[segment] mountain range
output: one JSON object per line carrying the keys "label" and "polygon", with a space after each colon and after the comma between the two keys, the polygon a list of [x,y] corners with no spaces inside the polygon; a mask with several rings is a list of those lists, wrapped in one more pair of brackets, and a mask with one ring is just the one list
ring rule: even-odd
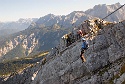
{"label": "mountain range", "polygon": [[[86,10],[85,13],[90,15],[93,16],[101,18],[103,18],[117,9],[122,6],[120,3],[116,3],[116,4],[109,5],[103,4],[96,5],[91,9]],[[125,6],[124,6],[121,8],[116,12],[111,15],[104,20],[106,20],[112,22],[116,21],[117,22],[121,21],[125,19],[125,12],[124,12],[125,10]]]}
{"label": "mountain range", "polygon": [[[10,59],[14,59],[18,57],[19,58],[29,56],[31,56],[38,53],[42,51],[47,51],[54,47],[58,45],[60,41],[60,38],[65,34],[72,31],[74,27],[79,25],[84,21],[90,19],[99,18],[103,18],[121,6],[120,2],[115,4],[109,5],[101,4],[103,5],[97,5],[92,8],[85,11],[75,11],[67,15],[59,15],[57,16],[53,14],[49,14],[43,17],[41,17],[36,21],[31,23],[29,27],[27,29],[23,28],[21,28],[26,30],[21,31],[11,35],[8,37],[1,39],[0,40],[0,55],[1,61]],[[108,17],[106,20],[114,22],[114,21],[118,22],[124,19],[125,19],[125,7],[123,7],[115,13]],[[19,22],[24,22],[24,20],[19,20]]]}
{"label": "mountain range", "polygon": [[[71,44],[70,46],[66,47],[62,50],[60,49],[53,54],[52,52],[49,52],[49,54],[45,56],[41,56],[41,54],[36,54],[35,58],[31,57],[27,57],[23,59],[10,61],[4,63],[0,63],[0,76],[3,75],[0,78],[0,84],[125,84],[125,33],[125,19],[124,21],[117,23],[113,23],[107,24],[107,22],[103,28],[98,30],[94,32],[96,33],[91,32],[88,34],[92,33],[91,34],[88,38],[89,48],[84,52],[84,56],[86,60],[84,63],[80,57],[81,46],[81,42],[79,41],[76,42]],[[94,29],[98,28],[98,26],[93,26],[92,29]],[[91,35],[93,36],[94,34],[94,38],[91,39]],[[94,25],[95,21],[89,20],[93,22]]]}
{"label": "mountain range", "polygon": [[7,35],[9,35],[23,30],[27,28],[28,28],[29,25],[33,22],[37,21],[37,18],[29,18],[25,19],[21,18],[17,21],[9,22],[0,22],[0,37]]}
{"label": "mountain range", "polygon": [[[119,3],[115,3],[117,4],[108,5],[104,4],[95,5],[92,9],[89,9],[85,11],[76,11],[69,13],[71,14],[65,15],[59,16],[59,15],[57,16],[53,14],[49,14],[43,17],[39,18],[39,19],[36,23],[42,26],[51,26],[57,24],[55,25],[63,26],[67,28],[72,26],[72,24],[76,25],[76,26],[78,25],[85,20],[96,18],[101,18],[101,19],[103,18],[117,9],[121,6],[123,6]],[[114,13],[110,16],[105,19],[106,20],[112,22],[116,21],[117,22],[121,21],[125,19],[125,14],[124,10],[125,12],[125,7],[122,7],[121,9]]]}

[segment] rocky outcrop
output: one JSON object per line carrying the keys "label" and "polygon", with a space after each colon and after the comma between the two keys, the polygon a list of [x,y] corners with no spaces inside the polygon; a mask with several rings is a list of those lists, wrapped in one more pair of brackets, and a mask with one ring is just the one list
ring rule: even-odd
{"label": "rocky outcrop", "polygon": [[90,45],[88,49],[85,53],[85,56],[87,61],[84,63],[83,64],[80,58],[80,44],[82,43],[73,43],[77,45],[69,48],[61,54],[55,57],[46,63],[38,73],[35,79],[30,83],[33,84],[102,84],[106,83],[107,84],[111,83],[116,84],[120,84],[125,81],[125,75],[124,77],[125,71],[125,62],[124,64],[125,56],[124,50],[125,46],[125,38],[124,40],[125,34],[124,35],[125,30],[125,26],[122,24],[125,24],[125,21],[121,22],[123,23],[119,23],[115,25],[110,25],[103,28],[105,29],[99,30],[99,31],[98,35],[93,38],[94,39],[90,41],[89,44]]}
{"label": "rocky outcrop", "polygon": [[[124,33],[125,31],[125,21],[124,21],[116,24],[110,24],[106,26],[104,26],[104,28],[99,30],[97,34],[94,36],[92,40],[88,40],[89,44],[89,47],[84,54],[85,58],[86,58],[86,62],[82,63],[80,56],[80,51],[81,43],[77,41],[70,46],[65,49],[66,50],[60,51],[58,55],[51,55],[51,54],[46,57],[47,61],[43,66],[42,61],[38,64],[36,68],[34,67],[33,69],[29,69],[25,74],[27,73],[31,75],[28,77],[24,75],[23,76],[17,76],[10,78],[2,83],[5,84],[14,84],[12,83],[19,84],[64,84],[121,84],[125,82],[125,38],[124,39],[125,35]],[[19,77],[21,77],[21,79],[19,83],[12,81],[19,79]],[[33,70],[33,72],[30,73],[30,70]]]}
{"label": "rocky outcrop", "polygon": [[31,53],[38,43],[38,39],[36,39],[36,37],[34,33],[31,34],[27,37],[29,38],[24,39],[22,43],[23,48],[27,51],[25,51],[26,56],[27,56]]}
{"label": "rocky outcrop", "polygon": [[28,66],[23,72],[18,72],[18,74],[14,75],[16,74],[13,74],[5,78],[4,77],[0,79],[0,84],[29,84],[33,81],[36,76],[36,75],[41,68],[40,64],[41,65],[42,64],[37,63],[32,66],[33,65],[30,66],[29,64],[29,68]]}

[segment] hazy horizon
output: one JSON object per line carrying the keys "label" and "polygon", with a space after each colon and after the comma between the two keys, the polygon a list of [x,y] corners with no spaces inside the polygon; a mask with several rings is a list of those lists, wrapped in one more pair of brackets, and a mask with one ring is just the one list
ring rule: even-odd
{"label": "hazy horizon", "polygon": [[97,0],[93,2],[90,0],[85,1],[83,0],[67,0],[69,1],[65,0],[62,1],[58,0],[30,0],[11,0],[11,2],[8,0],[0,0],[0,6],[1,4],[0,13],[1,11],[0,16],[0,20],[1,22],[12,21],[16,21],[20,19],[21,18],[39,18],[51,13],[51,14],[58,15],[66,15],[74,11],[84,11],[88,9],[92,8],[96,5],[101,4],[105,4],[109,5],[114,4],[119,2],[122,6],[124,3],[124,1],[123,0],[115,1],[117,0],[112,0],[108,1],[108,0],[103,1]]}

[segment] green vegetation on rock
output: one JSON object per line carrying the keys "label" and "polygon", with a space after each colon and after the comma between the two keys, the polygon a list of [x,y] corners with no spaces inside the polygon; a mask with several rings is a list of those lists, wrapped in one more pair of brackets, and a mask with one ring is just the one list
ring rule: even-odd
{"label": "green vegetation on rock", "polygon": [[28,67],[34,66],[34,65],[45,57],[49,52],[42,52],[44,53],[39,53],[39,54],[34,56],[21,58],[20,59],[16,59],[9,61],[5,61],[7,62],[0,63],[0,77],[5,77],[10,75],[14,75],[20,72],[21,72]]}

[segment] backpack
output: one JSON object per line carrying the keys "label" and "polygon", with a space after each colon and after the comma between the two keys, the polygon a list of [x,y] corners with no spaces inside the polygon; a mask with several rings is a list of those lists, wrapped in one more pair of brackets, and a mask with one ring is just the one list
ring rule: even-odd
{"label": "backpack", "polygon": [[85,40],[82,44],[82,49],[87,50],[88,48],[88,44]]}

